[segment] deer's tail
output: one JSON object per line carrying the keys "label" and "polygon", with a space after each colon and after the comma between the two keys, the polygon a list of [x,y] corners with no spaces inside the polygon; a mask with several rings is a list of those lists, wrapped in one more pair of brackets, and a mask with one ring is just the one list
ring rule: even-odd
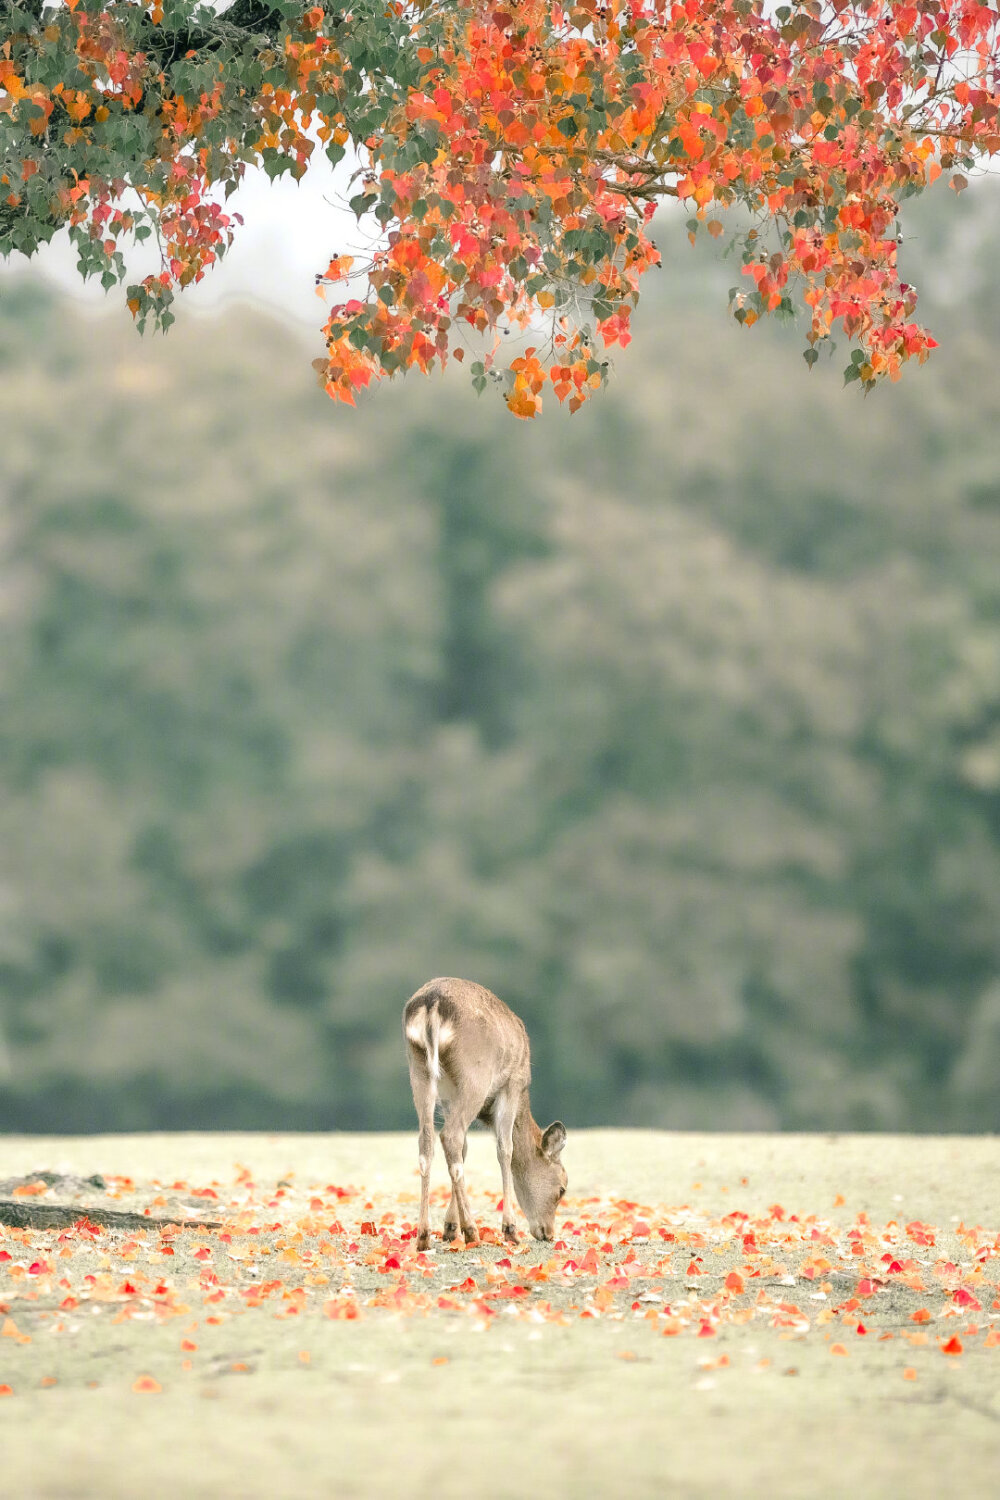
{"label": "deer's tail", "polygon": [[426,1049],[428,1068],[436,1087],[440,1078],[441,1072],[439,1051],[440,1047],[440,1038],[441,1018],[437,1004],[432,1002],[426,1009]]}
{"label": "deer's tail", "polygon": [[440,1054],[441,1028],[441,1017],[437,1001],[433,999],[418,1010],[408,1013],[405,1019],[405,1032],[407,1040],[414,1049],[424,1053],[427,1068],[436,1091],[436,1087],[441,1075]]}

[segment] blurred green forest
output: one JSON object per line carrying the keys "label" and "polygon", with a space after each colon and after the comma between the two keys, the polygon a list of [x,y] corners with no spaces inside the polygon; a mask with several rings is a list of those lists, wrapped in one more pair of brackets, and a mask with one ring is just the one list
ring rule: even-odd
{"label": "blurred green forest", "polygon": [[533,1039],[535,1113],[570,1123],[737,1129],[1000,1130],[1000,197],[987,182],[956,199],[942,191],[909,215],[905,265],[942,347],[930,364],[866,399],[841,386],[842,353],[807,373],[799,329],[738,330],[723,311],[736,270],[665,221],[660,239],[668,269],[654,274],[610,394],[571,419],[558,410],[529,425],[449,377],[382,388],[351,413],[317,391],[301,337],[258,311],[232,308],[214,321],[184,314],[167,339],[139,340],[121,311],[92,318],[29,275],[0,281],[0,1127],[10,1130],[411,1127],[413,1120],[399,1021],[404,999],[431,975],[456,974],[487,983],[524,1016]]}

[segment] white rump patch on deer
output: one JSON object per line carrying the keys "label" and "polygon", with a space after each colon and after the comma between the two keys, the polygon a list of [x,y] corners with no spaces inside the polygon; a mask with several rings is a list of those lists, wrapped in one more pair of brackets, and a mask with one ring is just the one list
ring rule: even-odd
{"label": "white rump patch on deer", "polygon": [[426,1031],[425,1016],[423,1012],[418,1012],[410,1021],[406,1028],[406,1037],[416,1045],[424,1045],[426,1040]]}

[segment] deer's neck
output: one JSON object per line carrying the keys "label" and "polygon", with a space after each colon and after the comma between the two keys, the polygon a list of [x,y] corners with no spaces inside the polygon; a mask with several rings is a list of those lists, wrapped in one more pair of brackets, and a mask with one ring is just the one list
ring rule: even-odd
{"label": "deer's neck", "polygon": [[540,1144],[542,1133],[540,1128],[533,1119],[530,1106],[529,1092],[526,1088],[521,1097],[515,1118],[512,1136],[513,1155],[514,1161],[529,1162]]}

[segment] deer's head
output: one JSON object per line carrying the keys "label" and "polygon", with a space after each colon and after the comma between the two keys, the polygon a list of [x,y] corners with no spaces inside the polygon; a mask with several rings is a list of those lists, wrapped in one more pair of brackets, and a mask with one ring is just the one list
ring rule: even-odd
{"label": "deer's head", "polygon": [[532,1145],[524,1158],[515,1153],[512,1163],[512,1174],[518,1200],[528,1220],[531,1233],[536,1239],[549,1240],[553,1239],[556,1207],[567,1189],[567,1173],[560,1160],[567,1136],[566,1130],[561,1121],[555,1121],[542,1133],[537,1145]]}

